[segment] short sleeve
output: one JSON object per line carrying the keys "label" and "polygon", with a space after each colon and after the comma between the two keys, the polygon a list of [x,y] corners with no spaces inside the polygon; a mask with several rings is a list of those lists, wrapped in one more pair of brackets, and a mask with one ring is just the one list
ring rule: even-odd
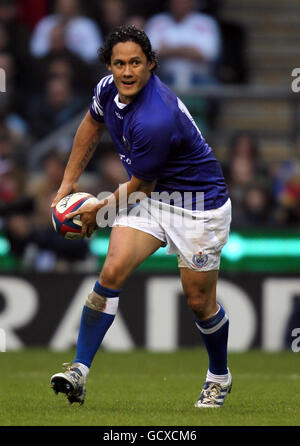
{"label": "short sleeve", "polygon": [[146,181],[152,181],[156,179],[160,176],[160,171],[164,166],[169,156],[172,140],[172,126],[166,121],[158,122],[152,118],[151,122],[143,124],[142,123],[136,124],[132,132],[133,138],[133,142],[131,152],[131,171],[134,176]]}
{"label": "short sleeve", "polygon": [[95,120],[99,122],[104,123],[104,118],[103,109],[99,101],[99,100],[95,94],[92,100],[92,102],[90,106],[90,112],[92,116]]}
{"label": "short sleeve", "polygon": [[97,121],[101,123],[105,123],[103,108],[102,100],[103,92],[104,88],[108,85],[113,81],[113,77],[112,75],[102,78],[101,80],[97,85],[94,90],[94,94],[90,107],[90,112],[93,118]]}

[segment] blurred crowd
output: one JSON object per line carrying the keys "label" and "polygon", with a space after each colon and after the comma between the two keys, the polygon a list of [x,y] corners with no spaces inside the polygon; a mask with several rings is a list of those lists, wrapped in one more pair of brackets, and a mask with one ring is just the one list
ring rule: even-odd
{"label": "blurred crowd", "polygon": [[274,229],[299,227],[300,219],[300,165],[293,159],[274,164],[263,162],[260,145],[256,136],[247,132],[239,132],[234,135],[228,145],[226,157],[227,161],[223,163],[223,171],[228,187],[233,206],[232,225],[233,229],[244,228]]}
{"label": "blurred crowd", "polygon": [[[245,33],[239,24],[221,22],[217,17],[221,1],[172,0],[160,1],[91,0],[87,2],[76,0],[0,0],[0,67],[5,73],[5,92],[0,92],[0,232],[9,240],[12,254],[21,261],[23,266],[40,270],[63,270],[71,265],[81,271],[90,267],[91,255],[86,240],[68,241],[57,235],[52,228],[50,204],[62,180],[64,169],[72,143],[71,139],[59,140],[34,163],[32,158],[38,155],[31,148],[88,108],[96,83],[107,71],[97,60],[97,51],[110,31],[121,24],[132,24],[146,31],[159,58],[159,75],[170,87],[184,91],[194,86],[204,86],[225,83],[247,83],[247,72],[244,54]],[[254,136],[241,132],[228,143],[228,150],[223,168],[233,203],[233,227],[285,227],[300,223],[300,174],[295,164],[285,162],[274,171],[262,162],[259,144]],[[103,142],[83,176],[78,188],[96,195],[101,191],[112,191],[127,178],[119,159],[109,142]]]}

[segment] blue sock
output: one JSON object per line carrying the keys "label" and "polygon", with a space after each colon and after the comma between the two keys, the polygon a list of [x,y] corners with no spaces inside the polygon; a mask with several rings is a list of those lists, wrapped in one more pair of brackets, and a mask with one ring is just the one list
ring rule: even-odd
{"label": "blue sock", "polygon": [[90,368],[91,364],[96,353],[99,348],[106,333],[114,320],[117,309],[119,295],[121,290],[114,290],[104,287],[97,281],[94,287],[94,292],[107,298],[107,305],[103,311],[97,311],[86,306],[83,307],[77,344],[77,350],[74,362],[79,362]]}
{"label": "blue sock", "polygon": [[219,375],[223,375],[228,373],[227,364],[227,347],[228,341],[229,321],[227,316],[223,307],[219,303],[220,309],[216,314],[207,320],[200,321],[195,318],[196,325],[199,330],[209,356],[209,371],[214,374]]}

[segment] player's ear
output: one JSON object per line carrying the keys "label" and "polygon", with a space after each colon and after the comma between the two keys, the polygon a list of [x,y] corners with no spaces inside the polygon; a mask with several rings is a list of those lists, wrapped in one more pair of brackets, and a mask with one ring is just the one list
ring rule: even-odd
{"label": "player's ear", "polygon": [[110,64],[109,63],[107,66],[107,68],[111,73],[112,69]]}
{"label": "player's ear", "polygon": [[149,70],[152,71],[155,67],[156,64],[155,61],[151,61],[151,63],[149,60],[148,64]]}

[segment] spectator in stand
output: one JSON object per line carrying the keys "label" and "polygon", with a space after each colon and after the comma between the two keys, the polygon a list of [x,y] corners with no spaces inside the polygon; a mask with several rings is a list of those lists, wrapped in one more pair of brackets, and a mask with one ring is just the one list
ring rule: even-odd
{"label": "spectator in stand", "polygon": [[76,91],[86,96],[87,101],[93,89],[93,82],[92,67],[77,56],[66,48],[65,35],[65,27],[61,24],[57,24],[52,29],[50,35],[50,45],[48,54],[41,58],[33,58],[32,63],[35,65],[34,74],[28,82],[31,92],[37,90],[39,94],[49,78],[67,78],[72,84]]}
{"label": "spectator in stand", "polygon": [[10,203],[14,201],[19,197],[19,193],[23,186],[24,188],[23,180],[21,183],[20,169],[17,169],[15,162],[12,155],[13,146],[8,138],[1,138],[0,141],[0,203],[5,204]]}
{"label": "spectator in stand", "polygon": [[35,227],[48,227],[51,223],[51,210],[50,206],[57,187],[60,183],[62,179],[66,162],[66,158],[55,151],[52,151],[43,158],[40,175],[34,176],[28,180],[27,189],[27,194],[35,198],[36,206],[36,210],[32,220]]}
{"label": "spectator in stand", "polygon": [[128,181],[128,176],[121,161],[119,156],[114,147],[111,143],[101,143],[101,148],[96,164],[96,171],[97,173],[96,180],[92,187],[89,188],[88,192],[89,192],[96,196],[101,192],[114,192],[119,186],[121,184]]}
{"label": "spectator in stand", "polygon": [[130,15],[126,20],[125,24],[129,26],[129,25],[133,25],[134,26],[138,29],[143,30],[145,27],[146,22],[145,18],[141,15]]}
{"label": "spectator in stand", "polygon": [[11,251],[18,259],[21,259],[30,240],[30,223],[29,216],[34,210],[34,204],[33,200],[25,196],[24,192],[26,185],[26,173],[23,165],[19,167],[14,158],[14,147],[11,139],[7,133],[3,135],[1,130],[0,143],[0,226],[4,233],[5,237],[10,241]]}
{"label": "spectator in stand", "polygon": [[127,11],[126,2],[123,0],[96,0],[94,4],[94,8],[93,15],[103,33],[104,38],[106,36],[114,29],[125,23],[127,15]]}
{"label": "spectator in stand", "polygon": [[256,227],[264,228],[276,225],[276,211],[274,199],[269,188],[268,188],[263,184],[261,185],[256,183],[254,184],[250,184],[246,189],[242,199],[240,217],[237,225],[242,228],[247,227],[251,228]]}
{"label": "spectator in stand", "polygon": [[260,155],[259,144],[257,139],[255,135],[250,132],[244,131],[238,131],[234,133],[229,144],[228,153],[226,157],[227,161],[223,163],[223,167],[225,178],[229,183],[232,177],[231,171],[237,163],[242,165],[241,169],[245,168],[245,171],[252,169],[261,176],[270,176],[265,164],[262,160]]}
{"label": "spectator in stand", "polygon": [[283,188],[283,189],[279,195],[279,208],[278,219],[280,224],[284,226],[299,226],[300,222],[300,164],[295,163],[294,167],[293,172]]}
{"label": "spectator in stand", "polygon": [[125,0],[95,0],[94,3],[93,8],[91,8],[91,15],[97,22],[99,26],[103,33],[104,37],[108,35],[112,30],[122,25],[133,25],[140,29],[144,29],[145,22],[145,18],[140,15],[134,15],[128,16],[128,7],[133,6],[128,4]]}
{"label": "spectator in stand", "polygon": [[[58,149],[54,149],[43,157],[41,164],[40,170],[38,174],[28,179],[27,184],[26,194],[34,198],[36,205],[36,210],[32,220],[33,225],[37,228],[48,227],[52,228],[51,217],[52,210],[50,206],[56,193],[57,187],[61,184],[68,155],[61,153]],[[84,190],[85,186],[82,179],[78,187]]]}
{"label": "spectator in stand", "polygon": [[24,169],[24,165],[20,166],[12,159],[6,159],[4,160],[0,160],[0,228],[2,223],[1,219],[6,218],[12,215],[18,215],[31,213],[34,209],[33,200],[25,195],[23,195],[27,183],[26,172]]}
{"label": "spectator in stand", "polygon": [[73,52],[83,60],[88,63],[94,63],[97,58],[97,50],[102,44],[102,35],[100,30],[96,23],[91,19],[82,15],[80,11],[80,4],[79,0],[57,0],[56,3],[55,13],[47,16],[40,20],[35,28],[31,38],[30,47],[31,52],[34,57],[43,57],[50,51],[51,31],[58,24],[63,24],[65,28],[65,35],[66,47]]}
{"label": "spectator in stand", "polygon": [[145,28],[154,48],[158,53],[161,67],[160,76],[162,80],[170,85],[174,88],[187,89],[193,86],[214,84],[218,81],[215,74],[216,64],[220,55],[220,51],[221,39],[218,25],[214,18],[205,14],[196,11],[196,0],[169,0],[169,12],[156,15],[149,19]]}
{"label": "spectator in stand", "polygon": [[221,5],[222,2],[223,4],[223,0],[199,0],[198,3],[200,4],[201,10],[202,11],[207,14],[212,15],[215,17],[219,14]]}
{"label": "spectator in stand", "polygon": [[[225,179],[228,185],[230,197],[231,197],[233,210],[232,213],[232,226],[239,226],[240,222],[245,220],[243,212],[245,207],[249,206],[249,208],[257,206],[258,191],[250,193],[252,187],[256,185],[264,191],[266,202],[271,203],[272,200],[266,197],[272,196],[273,179],[270,173],[264,164],[260,156],[257,139],[251,134],[246,132],[239,132],[233,136],[229,148],[229,152],[227,156],[228,162],[223,164],[223,168]],[[249,191],[249,196],[245,203],[245,197]]]}
{"label": "spectator in stand", "polygon": [[22,62],[28,55],[28,49],[30,33],[26,26],[18,20],[17,14],[18,10],[18,2],[15,0],[0,0],[0,23],[4,26],[8,36],[8,46],[7,50],[12,53],[13,53],[18,63],[23,63]]}
{"label": "spectator in stand", "polygon": [[35,26],[38,22],[40,20],[48,13],[49,0],[18,0],[18,14],[20,21],[26,25],[28,29],[32,32]]}
{"label": "spectator in stand", "polygon": [[26,122],[25,115],[26,103],[24,90],[18,86],[16,73],[17,69],[13,54],[6,52],[0,52],[0,67],[5,71],[5,93],[0,93],[0,119],[15,137],[19,140],[23,139],[26,135],[28,131],[28,125]]}
{"label": "spectator in stand", "polygon": [[65,78],[60,78],[56,77],[48,80],[45,86],[44,95],[31,105],[28,115],[28,121],[31,125],[31,131],[34,137],[39,138],[43,138],[60,126],[68,122],[73,117],[80,112],[85,105],[85,98],[76,93],[67,77]]}
{"label": "spectator in stand", "polygon": [[11,50],[9,46],[9,35],[4,24],[1,21],[0,24],[0,51],[3,52],[7,52],[5,51],[11,52]]}

